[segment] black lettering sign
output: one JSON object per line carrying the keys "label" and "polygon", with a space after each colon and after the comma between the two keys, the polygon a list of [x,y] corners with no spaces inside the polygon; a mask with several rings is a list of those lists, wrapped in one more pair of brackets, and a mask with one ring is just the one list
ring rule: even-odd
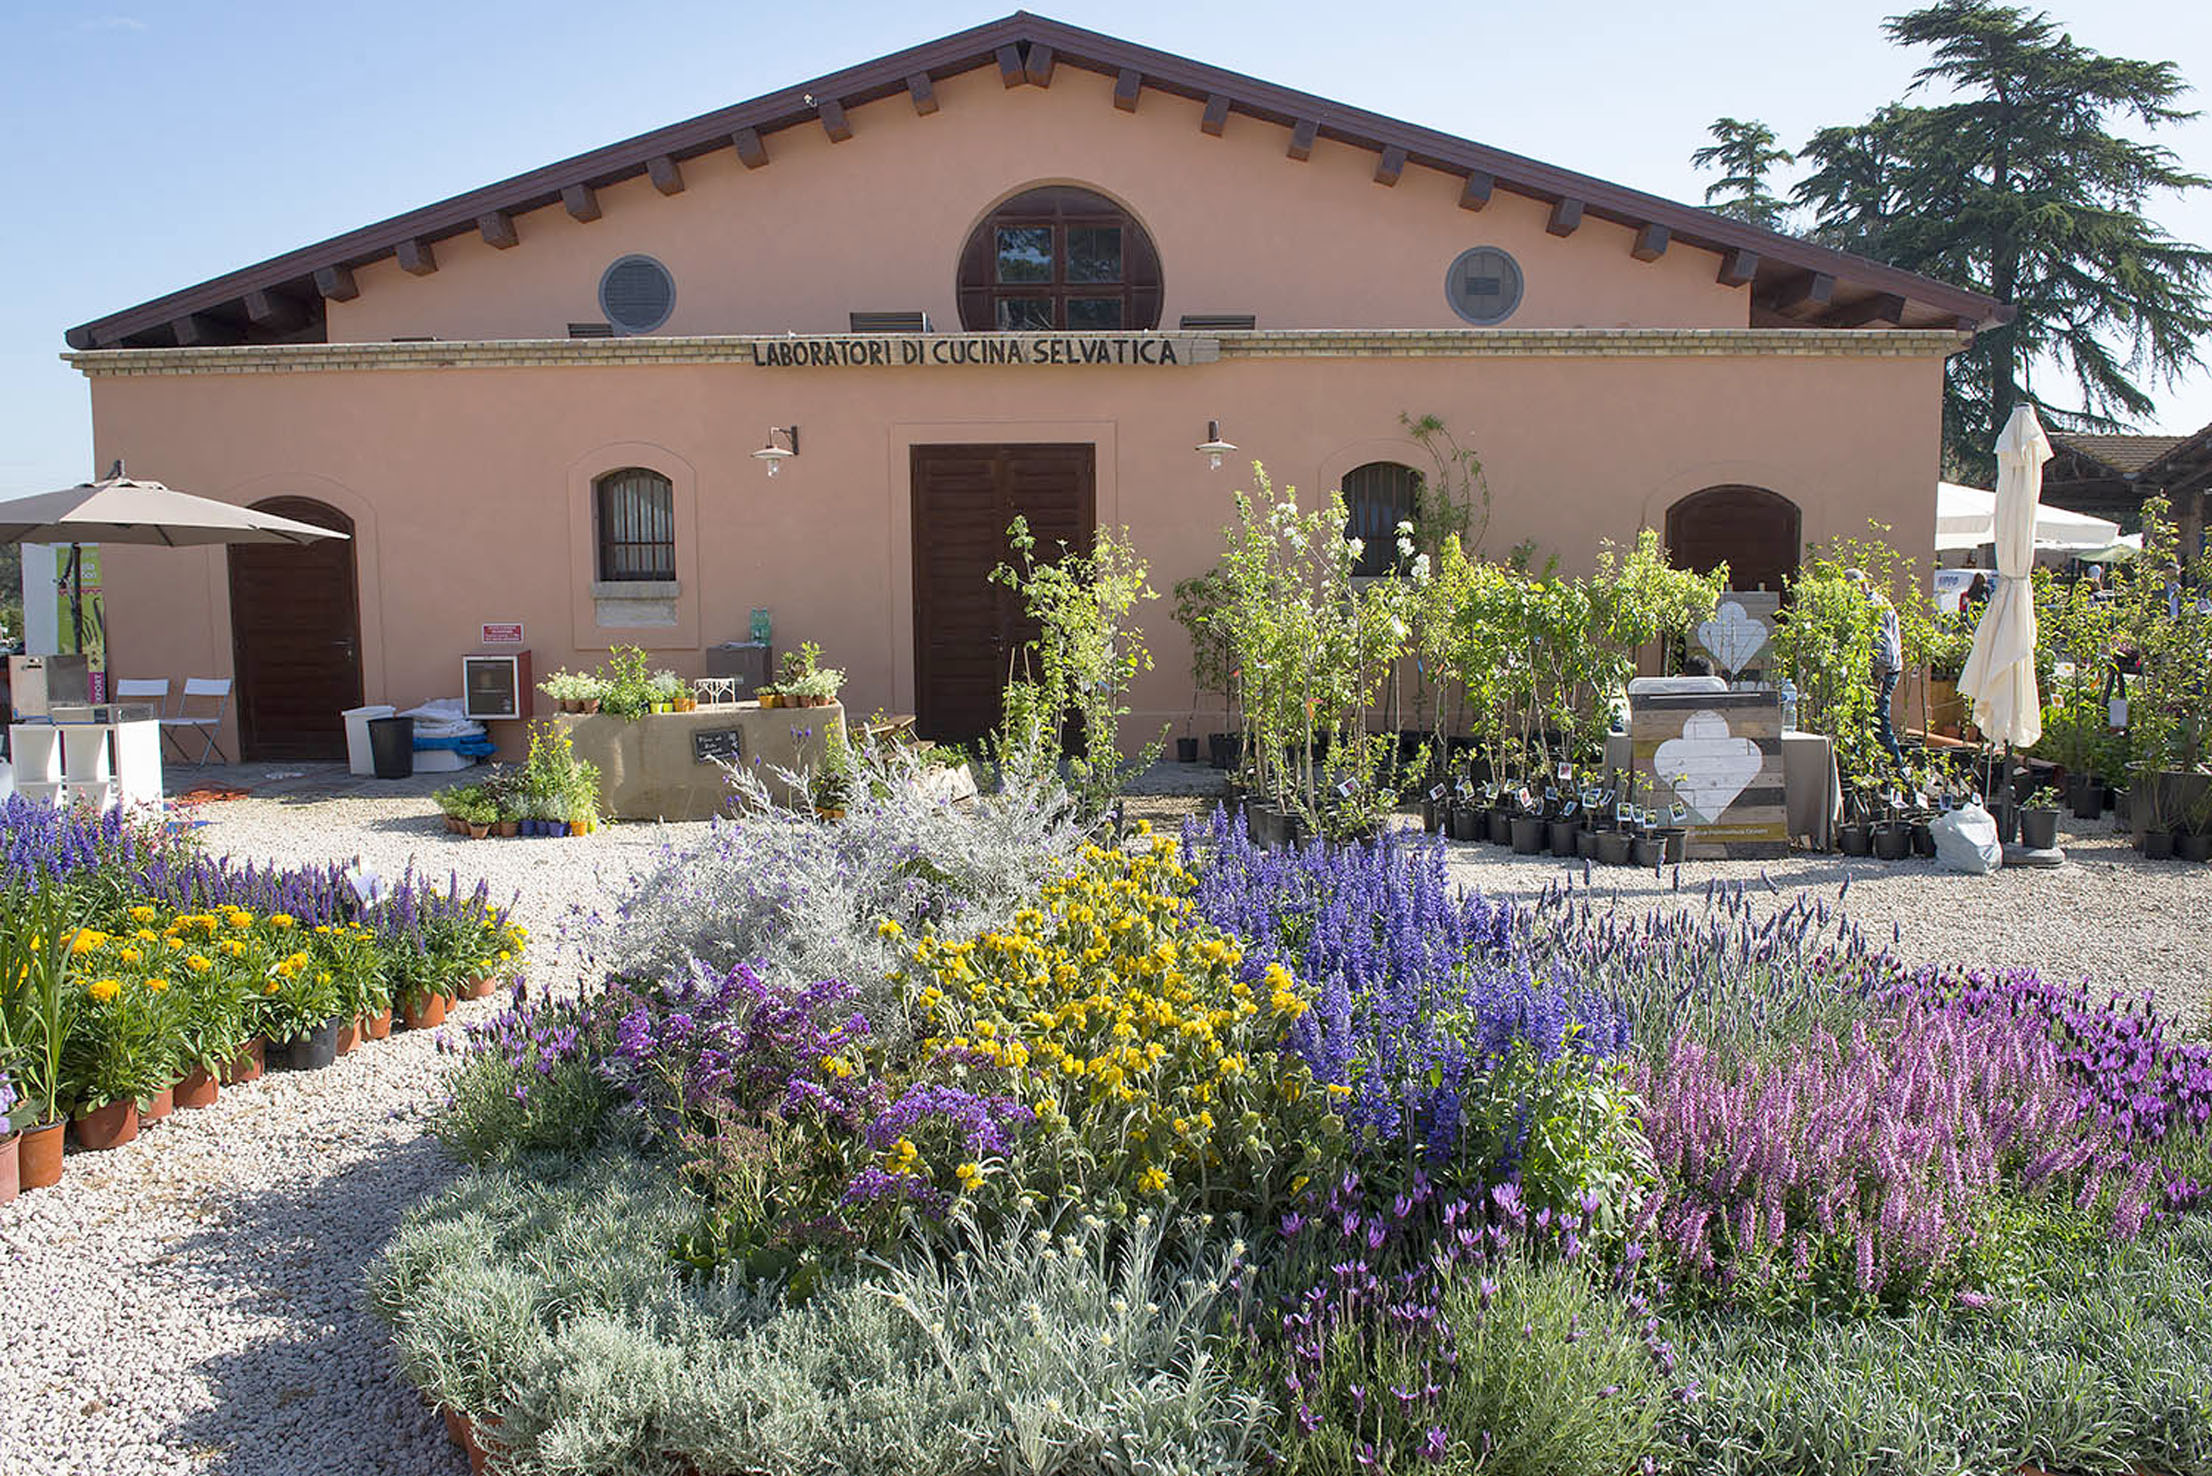
{"label": "black lettering sign", "polygon": [[692,736],[696,763],[735,763],[742,757],[742,730],[737,728],[695,730]]}
{"label": "black lettering sign", "polygon": [[816,368],[1038,365],[1172,366],[1213,357],[1211,351],[1188,355],[1189,343],[1152,335],[964,334],[944,337],[893,336],[805,337],[756,341],[749,346],[752,365],[767,368]]}

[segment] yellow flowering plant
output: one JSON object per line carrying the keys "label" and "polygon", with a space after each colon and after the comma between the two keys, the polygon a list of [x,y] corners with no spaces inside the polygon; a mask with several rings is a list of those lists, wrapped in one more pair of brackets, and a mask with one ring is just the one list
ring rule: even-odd
{"label": "yellow flowering plant", "polygon": [[1266,1215],[1342,1159],[1345,1123],[1302,1061],[1280,1048],[1288,1026],[1309,1004],[1288,974],[1263,981],[1264,994],[1237,976],[1244,957],[1238,941],[1194,917],[1193,876],[1181,865],[1173,842],[1159,836],[1135,852],[1088,846],[1075,872],[1042,888],[1037,905],[1018,910],[1009,925],[970,940],[918,938],[904,977],[929,1034],[924,1047],[1003,1076],[1037,1120],[1017,1152],[1020,1186],[1029,1196],[1097,1196],[1111,1210],[1173,1199],[1208,1211]]}
{"label": "yellow flowering plant", "polygon": [[146,1099],[176,1080],[177,1050],[172,1002],[166,999],[167,980],[155,989],[145,980],[121,978],[91,970],[79,975],[73,986],[82,990],[62,1056],[63,1095],[78,1117],[117,1101]]}

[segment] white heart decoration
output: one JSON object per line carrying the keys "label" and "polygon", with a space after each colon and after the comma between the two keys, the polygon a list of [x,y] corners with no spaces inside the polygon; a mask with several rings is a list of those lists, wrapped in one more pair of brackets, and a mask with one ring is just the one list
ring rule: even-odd
{"label": "white heart decoration", "polygon": [[1753,739],[1733,737],[1725,718],[1716,711],[1701,708],[1685,721],[1681,737],[1662,742],[1653,754],[1657,779],[1672,786],[1675,796],[1689,807],[1693,824],[1710,824],[1717,820],[1760,774],[1764,758]]}
{"label": "white heart decoration", "polygon": [[1701,623],[1698,629],[1699,642],[1720,666],[1723,674],[1734,675],[1746,670],[1750,662],[1768,642],[1770,633],[1766,623],[1748,615],[1743,605],[1733,600],[1719,604],[1714,616]]}

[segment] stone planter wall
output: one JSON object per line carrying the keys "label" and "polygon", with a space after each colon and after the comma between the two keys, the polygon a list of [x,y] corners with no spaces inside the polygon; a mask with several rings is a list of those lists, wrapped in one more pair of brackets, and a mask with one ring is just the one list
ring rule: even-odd
{"label": "stone planter wall", "polygon": [[762,710],[755,702],[700,707],[684,713],[648,714],[633,721],[604,714],[562,715],[552,719],[567,728],[577,756],[597,765],[600,776],[600,805],[610,817],[634,820],[700,820],[728,810],[728,793],[723,765],[698,758],[696,734],[736,732],[740,761],[750,766],[758,759],[760,774],[779,802],[804,803],[768,771],[778,767],[798,772],[818,771],[826,749],[826,736],[845,722],[843,705]]}

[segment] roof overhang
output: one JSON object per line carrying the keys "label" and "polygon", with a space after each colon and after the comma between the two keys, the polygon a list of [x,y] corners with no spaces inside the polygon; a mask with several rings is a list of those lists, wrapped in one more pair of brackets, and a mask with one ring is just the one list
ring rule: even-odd
{"label": "roof overhang", "polygon": [[2012,308],[1996,298],[1480,144],[1024,12],[584,154],[343,234],[70,329],[65,336],[74,349],[296,342],[321,337],[324,301],[353,297],[355,269],[395,256],[412,271],[433,262],[436,242],[469,233],[512,245],[514,215],[563,203],[584,219],[596,214],[595,190],[638,175],[662,179],[686,159],[733,148],[748,164],[765,163],[771,135],[793,127],[843,128],[845,109],[905,93],[924,111],[935,108],[934,81],[994,66],[1008,86],[1049,84],[1055,66],[1069,66],[1116,78],[1116,105],[1134,109],[1146,88],[1202,102],[1210,133],[1234,113],[1286,127],[1294,156],[1320,138],[1378,153],[1378,180],[1411,163],[1463,178],[1462,206],[1480,210],[1498,189],[1547,204],[1561,235],[1589,216],[1636,231],[1635,254],[1648,258],[1678,244],[1718,255],[1717,280],[1752,292],[1752,326],[1829,328],[1896,327],[1974,330],[2011,319]]}

